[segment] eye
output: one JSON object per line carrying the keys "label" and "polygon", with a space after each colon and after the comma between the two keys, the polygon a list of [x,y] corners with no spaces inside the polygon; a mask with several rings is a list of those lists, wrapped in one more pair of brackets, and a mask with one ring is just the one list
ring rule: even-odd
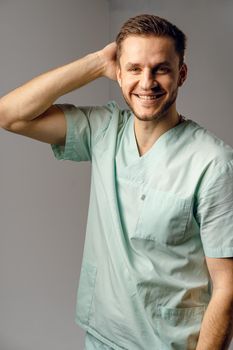
{"label": "eye", "polygon": [[138,67],[133,67],[129,68],[129,71],[135,73],[139,72],[140,70],[140,68]]}
{"label": "eye", "polygon": [[169,73],[170,69],[167,67],[159,67],[156,71],[157,74],[165,74]]}

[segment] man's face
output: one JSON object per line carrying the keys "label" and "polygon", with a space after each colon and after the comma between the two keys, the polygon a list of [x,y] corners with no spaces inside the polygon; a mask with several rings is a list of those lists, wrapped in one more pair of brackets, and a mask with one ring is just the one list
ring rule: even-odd
{"label": "man's face", "polygon": [[175,109],[175,103],[179,86],[181,86],[186,79],[187,71],[186,65],[179,66],[179,57],[175,50],[175,46],[172,38],[166,37],[158,37],[152,36],[128,36],[122,43],[122,47],[119,65],[117,71],[117,79],[122,91],[124,97],[127,103],[134,113],[137,118],[144,121],[157,120],[170,115]]}

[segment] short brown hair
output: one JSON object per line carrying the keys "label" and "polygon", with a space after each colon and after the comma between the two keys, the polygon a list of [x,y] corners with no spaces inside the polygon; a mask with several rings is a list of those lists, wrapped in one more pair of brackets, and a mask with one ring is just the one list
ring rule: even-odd
{"label": "short brown hair", "polygon": [[176,26],[165,19],[154,15],[142,14],[131,18],[126,21],[121,28],[116,38],[117,48],[117,61],[119,62],[122,47],[122,43],[128,36],[135,35],[140,35],[144,36],[148,35],[163,36],[171,37],[174,41],[175,45],[175,49],[180,59],[180,66],[183,64],[187,38],[185,34]]}

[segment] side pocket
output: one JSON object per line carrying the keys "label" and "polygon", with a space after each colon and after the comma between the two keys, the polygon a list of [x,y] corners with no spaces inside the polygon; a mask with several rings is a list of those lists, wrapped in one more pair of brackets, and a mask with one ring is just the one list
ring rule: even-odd
{"label": "side pocket", "polygon": [[157,330],[160,336],[160,338],[166,348],[177,350],[186,349],[191,350],[195,350],[197,344],[202,320],[207,307],[207,305],[203,305],[203,306],[187,308],[170,308],[162,307],[158,308],[155,316],[155,320]]}
{"label": "side pocket", "polygon": [[91,264],[87,262],[83,262],[81,270],[80,275],[79,285],[77,295],[76,314],[79,321],[87,325],[89,324],[89,319],[90,313],[93,297],[95,286],[97,272],[97,268]]}

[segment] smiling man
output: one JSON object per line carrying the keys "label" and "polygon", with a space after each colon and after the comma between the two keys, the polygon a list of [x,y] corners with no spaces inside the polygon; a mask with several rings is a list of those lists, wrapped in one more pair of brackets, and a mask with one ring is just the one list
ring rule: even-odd
{"label": "smiling man", "polygon": [[183,82],[186,75],[186,65],[180,62],[179,56],[176,52],[174,42],[171,38],[165,37],[156,37],[151,34],[146,36],[128,36],[121,45],[121,53],[119,53],[118,61],[119,67],[117,77],[126,101],[136,117],[140,120],[154,120],[158,121],[159,118],[172,112],[176,118],[177,114],[174,102],[177,96],[178,88],[181,84],[181,73],[183,77]]}
{"label": "smiling man", "polygon": [[175,43],[173,38],[168,36],[156,36],[151,33],[138,35],[129,35],[126,30],[127,26],[132,26],[132,19],[119,34],[117,40],[118,46],[117,59],[118,63],[117,78],[126,102],[132,111],[135,117],[135,128],[139,151],[142,155],[148,149],[149,149],[159,136],[167,130],[176,125],[180,117],[177,112],[175,103],[179,87],[182,85],[185,80],[187,72],[187,68],[183,61],[185,45],[185,38],[180,31],[176,34],[181,36],[180,42],[181,48],[180,52],[176,51]]}
{"label": "smiling man", "polygon": [[[233,325],[233,149],[196,122],[181,115],[176,108],[177,93],[187,77],[187,67],[184,61],[186,38],[182,31],[166,20],[152,15],[142,15],[129,19],[122,27],[115,42],[99,51],[39,76],[1,98],[0,103],[0,121],[3,128],[50,144],[57,159],[92,162],[91,192],[85,245],[78,292],[76,322],[87,331],[85,349],[172,350],[221,350],[228,349],[232,337]],[[114,101],[103,106],[79,107],[69,104],[53,104],[57,98],[102,76],[117,80],[129,109],[120,109]]]}

